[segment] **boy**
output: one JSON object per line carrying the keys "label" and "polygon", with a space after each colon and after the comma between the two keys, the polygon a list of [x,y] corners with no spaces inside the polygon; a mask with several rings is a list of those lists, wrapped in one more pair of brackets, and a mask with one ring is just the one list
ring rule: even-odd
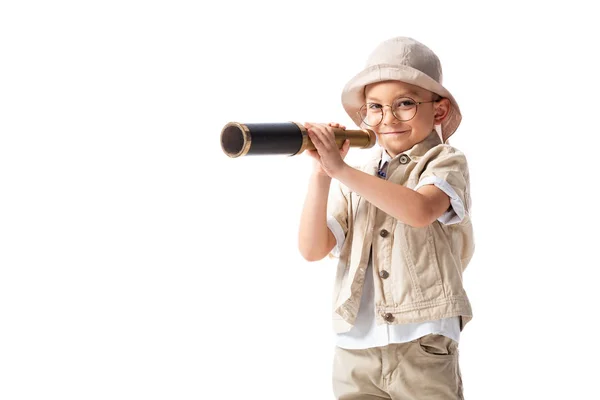
{"label": "boy", "polygon": [[[314,158],[314,167],[300,223],[299,249],[304,258],[310,261],[320,260],[331,252],[339,257],[333,296],[333,322],[336,338],[333,373],[333,388],[336,399],[463,399],[463,391],[458,359],[459,334],[472,317],[471,306],[462,284],[462,274],[473,254],[473,236],[470,218],[469,173],[465,156],[446,142],[460,124],[461,114],[455,99],[442,85],[442,70],[438,57],[426,46],[412,38],[398,37],[383,42],[371,53],[365,69],[349,81],[342,92],[342,104],[357,126],[374,130],[380,146],[363,166],[354,169],[344,162],[349,146],[348,141],[338,150],[332,129],[339,124],[306,124],[309,136],[317,149],[308,153]],[[340,183],[329,192],[332,177]]]}

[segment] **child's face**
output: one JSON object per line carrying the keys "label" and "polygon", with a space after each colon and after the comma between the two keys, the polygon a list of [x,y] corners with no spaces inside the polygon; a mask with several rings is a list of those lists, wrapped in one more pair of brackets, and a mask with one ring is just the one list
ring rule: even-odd
{"label": "child's face", "polygon": [[[386,81],[368,85],[365,89],[366,103],[377,103],[372,107],[376,109],[383,105],[383,118],[379,125],[368,127],[376,132],[379,144],[393,157],[409,149],[426,138],[431,132],[436,124],[440,124],[448,114],[450,107],[450,101],[445,98],[432,102],[437,96],[433,93],[417,86],[398,81]],[[408,121],[401,121],[396,118],[391,111],[391,107],[385,106],[393,104],[395,100],[406,96],[417,102],[427,102],[416,106],[417,111],[413,118]]]}

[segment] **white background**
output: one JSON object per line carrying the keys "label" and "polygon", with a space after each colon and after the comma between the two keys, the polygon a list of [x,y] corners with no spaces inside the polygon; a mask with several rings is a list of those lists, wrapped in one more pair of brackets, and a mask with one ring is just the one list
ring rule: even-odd
{"label": "white background", "polygon": [[[460,357],[466,399],[556,399],[597,397],[598,341],[598,170],[598,27],[592,9],[574,1],[554,6],[550,2],[474,3],[399,1],[240,2],[158,1],[47,2],[5,1],[0,7],[0,399],[330,399],[333,336],[329,308],[335,265],[330,259],[311,264],[301,259],[296,246],[298,224],[311,166],[309,156],[288,157],[270,156],[229,159],[221,151],[218,135],[226,122],[338,122],[354,127],[339,102],[342,86],[361,69],[370,51],[381,41],[397,35],[411,36],[432,48],[442,60],[446,86],[460,103],[464,120],[451,142],[467,154],[471,170],[476,253],[463,278],[475,315],[461,336]],[[347,160],[361,158],[361,150],[352,149]]]}

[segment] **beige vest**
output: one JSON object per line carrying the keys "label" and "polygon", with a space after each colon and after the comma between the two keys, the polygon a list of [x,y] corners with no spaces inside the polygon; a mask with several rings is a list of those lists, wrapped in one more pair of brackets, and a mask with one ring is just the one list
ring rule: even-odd
{"label": "beige vest", "polygon": [[[469,172],[464,154],[449,145],[443,144],[436,132],[432,131],[429,137],[409,150],[396,156],[388,163],[387,180],[413,189],[424,179],[440,178],[452,187],[464,205],[464,218],[459,224],[445,225],[436,220],[428,226],[417,228],[409,226],[380,210],[359,195],[341,184],[332,185],[328,206],[328,214],[336,218],[344,231],[346,238],[340,253],[333,293],[333,319],[334,331],[338,333],[350,330],[357,316],[371,245],[373,249],[373,265],[375,276],[375,312],[377,324],[392,324],[415,323],[461,315],[461,331],[472,318],[471,306],[462,284],[462,275],[473,254],[474,248],[472,226],[470,216]],[[371,158],[359,169],[368,174],[376,176],[383,149],[377,145]]]}

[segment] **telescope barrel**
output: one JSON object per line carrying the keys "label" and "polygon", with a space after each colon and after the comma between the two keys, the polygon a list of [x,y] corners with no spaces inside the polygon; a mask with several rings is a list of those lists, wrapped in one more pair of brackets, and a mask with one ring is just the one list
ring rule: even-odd
{"label": "telescope barrel", "polygon": [[[306,128],[302,124],[294,122],[276,123],[248,123],[228,122],[221,131],[221,146],[224,153],[229,157],[234,158],[249,155],[282,155],[293,156],[298,155],[307,150],[315,150],[314,145],[308,136]],[[350,139],[350,147],[366,149],[374,146],[376,142],[376,134],[371,130],[346,130],[333,127],[336,143],[340,149],[346,139]]]}

